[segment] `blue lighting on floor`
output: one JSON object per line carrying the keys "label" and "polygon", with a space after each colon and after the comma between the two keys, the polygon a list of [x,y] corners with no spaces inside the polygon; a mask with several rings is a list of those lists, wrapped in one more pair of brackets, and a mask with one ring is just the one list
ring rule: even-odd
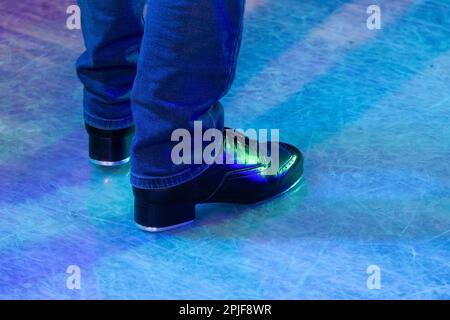
{"label": "blue lighting on floor", "polygon": [[[138,298],[189,299],[450,299],[450,1],[434,0],[319,0],[250,0],[236,82],[224,101],[227,126],[242,128],[279,128],[281,140],[298,145],[305,154],[305,186],[272,201],[254,206],[234,205],[202,205],[195,223],[183,229],[157,234],[146,234],[133,225],[133,199],[129,182],[129,167],[100,169],[87,161],[87,141],[82,118],[82,92],[73,65],[83,46],[80,30],[65,30],[66,7],[75,1],[65,0],[36,8],[29,1],[4,0],[0,5],[0,91],[3,95],[0,110],[0,299],[115,299]],[[381,5],[383,24],[381,30],[368,30],[366,7],[371,4]],[[73,264],[81,269],[81,290],[67,289],[68,269]],[[380,267],[381,289],[372,289],[367,285],[370,266]]]}

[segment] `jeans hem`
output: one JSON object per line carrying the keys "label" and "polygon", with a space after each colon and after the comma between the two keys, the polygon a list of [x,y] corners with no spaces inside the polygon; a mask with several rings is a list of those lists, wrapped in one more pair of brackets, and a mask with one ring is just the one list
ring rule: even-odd
{"label": "jeans hem", "polygon": [[131,182],[132,186],[141,189],[160,189],[172,187],[182,184],[196,178],[200,175],[211,166],[204,164],[186,170],[180,173],[173,175],[165,177],[139,177],[135,175],[131,174]]}
{"label": "jeans hem", "polygon": [[134,123],[133,116],[131,115],[125,118],[121,119],[113,119],[115,120],[101,118],[90,115],[88,113],[84,112],[84,119],[85,123],[93,127],[100,129],[109,130],[113,130],[124,129],[133,126]]}

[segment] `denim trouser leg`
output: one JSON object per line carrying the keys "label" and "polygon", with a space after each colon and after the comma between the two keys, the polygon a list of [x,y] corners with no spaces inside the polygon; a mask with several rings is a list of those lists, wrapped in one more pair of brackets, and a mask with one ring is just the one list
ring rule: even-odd
{"label": "denim trouser leg", "polygon": [[132,109],[136,127],[136,133],[132,147],[132,158],[131,181],[135,187],[148,189],[165,187],[182,183],[196,177],[206,169],[206,165],[175,165],[171,160],[171,151],[176,142],[171,142],[171,133],[178,128],[186,128],[193,134],[194,121],[202,121],[204,131],[210,128],[223,129],[223,109],[215,104],[229,90],[235,73],[237,56],[241,40],[244,6],[245,0],[149,0],[143,40],[138,65],[137,73],[132,92]]}
{"label": "denim trouser leg", "polygon": [[133,124],[130,103],[130,94],[136,73],[136,68],[143,32],[143,17],[144,0],[77,0],[81,10],[82,26],[86,50],[77,61],[77,73],[84,86],[84,119],[90,125],[102,129],[119,129],[128,127]]}

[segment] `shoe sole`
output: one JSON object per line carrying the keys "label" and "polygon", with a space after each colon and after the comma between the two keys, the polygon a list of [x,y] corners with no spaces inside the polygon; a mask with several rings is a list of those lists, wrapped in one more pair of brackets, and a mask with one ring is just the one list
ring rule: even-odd
{"label": "shoe sole", "polygon": [[111,167],[120,166],[126,164],[130,161],[130,157],[127,158],[119,161],[105,161],[95,160],[91,158],[90,157],[90,162],[94,164],[95,165],[105,167]]}
{"label": "shoe sole", "polygon": [[[251,204],[252,205],[257,205],[264,204],[268,202],[272,201],[285,195],[290,192],[304,182],[304,175],[303,175],[299,177],[297,181],[292,184],[289,188],[282,192],[271,197],[267,199],[262,200]],[[304,185],[300,186],[303,187]]]}
{"label": "shoe sole", "polygon": [[191,224],[196,220],[194,219],[189,221],[178,224],[171,226],[159,228],[155,227],[146,227],[141,225],[137,223],[135,223],[138,229],[148,232],[153,233],[163,232],[168,231],[175,229],[181,228]]}
{"label": "shoe sole", "polygon": [[[173,225],[165,227],[147,227],[142,225],[135,222],[135,224],[139,230],[140,230],[151,233],[155,233],[168,231],[184,227],[191,224],[196,220],[194,219],[188,221]],[[294,184],[284,191],[268,199],[263,200],[255,203],[251,205],[257,205],[265,203],[275,199],[284,195],[291,191],[295,188],[302,182],[304,181],[303,174]]]}

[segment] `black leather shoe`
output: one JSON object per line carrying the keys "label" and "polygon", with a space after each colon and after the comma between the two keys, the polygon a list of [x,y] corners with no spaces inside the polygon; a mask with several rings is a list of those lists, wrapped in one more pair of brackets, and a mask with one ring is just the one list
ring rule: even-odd
{"label": "black leather shoe", "polygon": [[134,127],[116,130],[106,130],[95,128],[89,125],[85,124],[85,126],[89,136],[89,156],[92,163],[102,166],[117,166],[125,164],[130,161],[130,145],[132,137],[134,133]]}
{"label": "black leather shoe", "polygon": [[[285,143],[279,143],[279,165],[275,174],[267,174],[267,165],[257,161],[253,163],[239,164],[213,164],[199,176],[192,180],[177,186],[161,189],[146,190],[133,187],[135,198],[135,222],[140,229],[151,232],[165,231],[188,224],[195,219],[195,204],[223,202],[252,204],[263,201],[286,192],[291,189],[302,180],[303,172],[303,157],[300,151],[293,146]],[[246,140],[246,149],[248,152],[248,140]]]}

